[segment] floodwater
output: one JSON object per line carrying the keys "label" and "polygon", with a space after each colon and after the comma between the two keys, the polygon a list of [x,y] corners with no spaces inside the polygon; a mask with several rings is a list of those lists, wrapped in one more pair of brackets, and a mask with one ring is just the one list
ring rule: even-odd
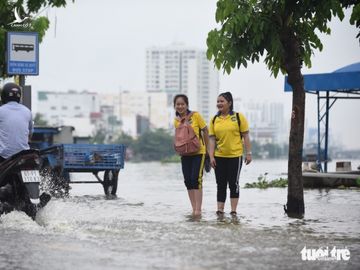
{"label": "floodwater", "polygon": [[[287,197],[287,189],[275,188],[265,190],[251,189],[241,189],[238,219],[232,219],[229,214],[230,209],[227,201],[225,218],[220,220],[216,217],[216,189],[214,173],[206,174],[204,181],[203,217],[199,220],[194,220],[190,215],[190,205],[182,179],[180,164],[140,163],[127,163],[119,175],[118,199],[106,199],[99,184],[74,184],[69,198],[51,200],[47,206],[39,212],[35,222],[20,212],[13,212],[0,218],[0,269],[62,269],[192,269],[196,270],[217,269],[360,269],[360,190],[305,190],[306,217],[301,220],[287,218],[282,210]],[[266,173],[269,180],[279,177],[287,169],[287,161],[256,161],[248,166],[244,166],[241,176],[241,184],[256,181],[258,176]],[[303,261],[301,251],[305,248],[310,249],[347,249],[350,253],[350,259]],[[73,179],[80,180],[95,179],[91,174],[75,174]]]}

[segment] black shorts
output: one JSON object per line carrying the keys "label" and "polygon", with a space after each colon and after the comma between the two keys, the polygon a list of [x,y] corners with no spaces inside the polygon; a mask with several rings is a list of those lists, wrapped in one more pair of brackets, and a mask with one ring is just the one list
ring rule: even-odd
{"label": "black shorts", "polygon": [[181,158],[182,170],[184,178],[185,185],[188,190],[195,189],[202,189],[202,179],[204,166],[205,154],[199,154],[201,155],[183,156]]}

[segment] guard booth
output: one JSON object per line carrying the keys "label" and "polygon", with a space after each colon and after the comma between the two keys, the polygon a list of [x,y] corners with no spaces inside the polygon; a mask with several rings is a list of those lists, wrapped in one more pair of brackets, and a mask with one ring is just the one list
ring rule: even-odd
{"label": "guard booth", "polygon": [[[329,159],[328,154],[329,136],[329,124],[330,110],[337,100],[350,99],[360,99],[360,62],[358,62],[339,69],[331,73],[312,74],[304,75],[304,88],[306,93],[316,95],[317,99],[317,153],[316,160],[318,171],[323,172],[327,172],[327,164]],[[287,82],[287,75],[285,78],[285,92],[292,92],[292,87]]]}

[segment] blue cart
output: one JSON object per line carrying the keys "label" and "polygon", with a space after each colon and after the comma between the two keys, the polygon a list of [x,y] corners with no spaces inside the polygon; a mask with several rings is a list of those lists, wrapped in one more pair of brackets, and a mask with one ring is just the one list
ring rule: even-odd
{"label": "blue cart", "polygon": [[[43,175],[48,176],[52,179],[51,183],[52,187],[50,189],[54,196],[62,196],[68,194],[70,183],[100,183],[103,187],[106,195],[116,195],[119,171],[124,168],[125,150],[125,146],[121,144],[103,144],[99,145],[91,144],[56,144],[49,147],[41,149],[40,151],[43,161]],[[97,181],[70,181],[70,172],[91,172],[96,177]],[[105,172],[102,180],[98,174],[101,170]]]}

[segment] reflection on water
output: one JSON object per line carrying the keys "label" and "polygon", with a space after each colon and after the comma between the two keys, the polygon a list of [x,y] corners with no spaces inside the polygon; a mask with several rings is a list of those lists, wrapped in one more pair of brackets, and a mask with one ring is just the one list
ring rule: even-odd
{"label": "reflection on water", "polygon": [[[205,176],[204,189],[203,216],[199,219],[193,219],[190,214],[190,206],[182,178],[179,164],[166,164],[152,163],[134,164],[128,163],[119,176],[118,199],[106,200],[101,185],[73,185],[69,199],[54,199],[39,213],[35,222],[22,213],[14,212],[0,218],[0,269],[257,269],[322,268],[337,269],[342,268],[357,269],[360,262],[360,190],[305,190],[306,211],[304,220],[288,219],[283,212],[283,206],[286,202],[287,189],[270,189],[266,190],[248,189],[241,189],[238,217],[233,219],[229,214],[230,209],[228,204],[224,218],[219,219],[216,215],[216,190],[213,172]],[[300,251],[305,247],[317,249],[321,247],[346,247],[351,251],[350,261],[302,261]],[[260,174],[269,173],[268,178],[277,177],[286,170],[286,161],[260,162],[244,168],[241,178],[242,186],[246,182],[255,181]],[[77,179],[88,180],[94,176],[90,174],[80,174],[72,176]]]}

